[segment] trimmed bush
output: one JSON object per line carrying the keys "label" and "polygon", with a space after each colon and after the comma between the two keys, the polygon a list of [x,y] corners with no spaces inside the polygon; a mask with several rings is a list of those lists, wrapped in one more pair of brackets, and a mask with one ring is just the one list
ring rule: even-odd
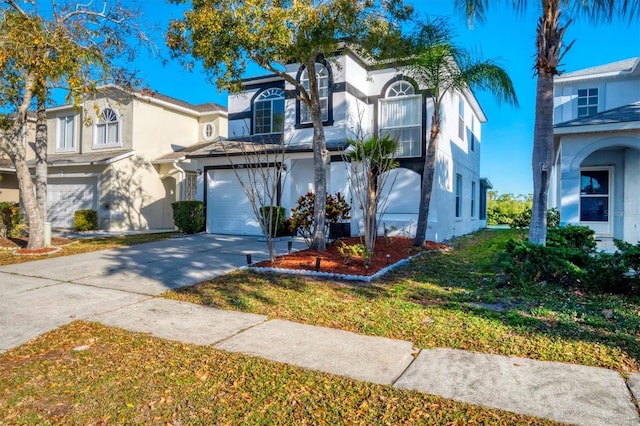
{"label": "trimmed bush", "polygon": [[263,207],[260,207],[259,212],[262,220],[265,225],[267,232],[270,232],[270,237],[275,237],[281,234],[284,228],[285,224],[285,208],[280,206],[267,206]]}
{"label": "trimmed bush", "polygon": [[596,244],[593,230],[585,226],[570,226],[550,229],[547,238],[547,246],[540,246],[527,241],[508,240],[505,250],[498,258],[500,268],[507,274],[508,280],[511,284],[524,286],[532,283],[545,281],[571,288],[579,287],[592,292],[603,293],[640,294],[640,279],[636,273],[640,267],[640,243],[636,246],[619,241],[615,241],[619,251],[612,254],[595,251]]}
{"label": "trimmed bush", "polygon": [[547,245],[553,247],[571,247],[586,252],[591,252],[595,250],[597,244],[595,240],[595,232],[591,228],[584,226],[569,225],[561,227],[548,229],[547,237]]}
{"label": "trimmed bush", "polygon": [[202,231],[205,223],[204,208],[204,203],[201,201],[180,201],[172,203],[173,217],[175,226],[182,232],[189,234],[193,234]]}
{"label": "trimmed bush", "polygon": [[74,219],[73,226],[76,231],[86,231],[98,229],[98,220],[97,211],[88,209],[90,210],[78,210],[74,212]]}
{"label": "trimmed bush", "polygon": [[12,237],[16,237],[22,234],[26,229],[26,225],[24,222],[24,218],[20,211],[19,203],[5,202],[0,202],[0,238]]}

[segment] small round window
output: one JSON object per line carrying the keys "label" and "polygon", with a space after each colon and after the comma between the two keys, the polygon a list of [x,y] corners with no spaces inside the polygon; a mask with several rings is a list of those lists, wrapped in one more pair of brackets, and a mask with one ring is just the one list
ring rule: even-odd
{"label": "small round window", "polygon": [[203,124],[202,131],[202,136],[205,141],[212,141],[216,136],[216,130],[215,123],[211,122],[210,122]]}

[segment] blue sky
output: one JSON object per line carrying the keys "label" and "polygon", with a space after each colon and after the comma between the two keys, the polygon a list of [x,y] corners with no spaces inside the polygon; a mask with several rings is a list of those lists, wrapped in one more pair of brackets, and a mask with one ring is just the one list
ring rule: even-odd
{"label": "blue sky", "polygon": [[[453,7],[454,0],[415,0],[414,5],[419,12],[431,16],[447,16],[456,29],[458,44],[480,54],[487,59],[496,59],[509,73],[514,83],[520,104],[518,109],[506,104],[499,104],[487,93],[475,92],[488,119],[482,130],[481,175],[489,179],[499,193],[527,194],[532,192],[531,156],[535,100],[535,79],[532,71],[538,10],[535,5],[525,14],[517,14],[503,2],[493,1],[485,22],[469,29],[466,21]],[[575,18],[565,36],[565,43],[576,40],[563,62],[562,70],[571,71],[629,58],[640,55],[640,24],[637,20],[630,25],[627,20],[608,23],[601,22],[593,23],[584,18]],[[194,103],[214,102],[227,106],[227,95],[208,82],[201,68],[189,73],[175,60],[170,60],[164,66],[160,57],[151,57],[142,53],[138,57],[136,66],[148,87],[161,93]],[[181,7],[158,0],[147,0],[140,3],[146,21],[163,29],[154,36],[162,54],[167,55],[162,36],[169,20],[180,16]],[[260,71],[254,68],[250,75],[259,75]]]}

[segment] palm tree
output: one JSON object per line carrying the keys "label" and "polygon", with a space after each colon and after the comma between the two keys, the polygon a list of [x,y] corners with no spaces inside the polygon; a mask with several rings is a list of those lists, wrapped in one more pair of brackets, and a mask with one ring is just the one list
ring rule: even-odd
{"label": "palm tree", "polygon": [[467,51],[456,46],[453,42],[453,34],[447,20],[436,19],[420,26],[414,41],[416,52],[407,65],[408,72],[421,86],[429,88],[429,97],[433,105],[433,111],[421,186],[421,193],[417,227],[414,245],[421,246],[425,238],[436,163],[437,144],[440,132],[441,118],[441,105],[446,95],[455,92],[465,92],[475,88],[491,91],[497,98],[517,106],[517,97],[511,80],[505,70],[491,60],[480,60],[473,57]]}
{"label": "palm tree", "polygon": [[351,162],[355,163],[352,179],[352,189],[354,197],[359,203],[363,213],[364,231],[364,243],[369,256],[373,256],[378,228],[377,216],[384,211],[385,202],[379,199],[385,186],[387,177],[385,173],[395,168],[398,164],[394,157],[398,147],[397,141],[388,134],[383,136],[371,136],[364,139],[347,139],[348,144],[347,157]]}
{"label": "palm tree", "polygon": [[[534,192],[531,223],[529,233],[529,240],[536,244],[545,245],[547,229],[546,221],[549,181],[554,152],[553,137],[553,77],[561,74],[559,68],[561,60],[572,44],[564,46],[563,39],[571,20],[561,21],[561,13],[566,11],[575,16],[585,16],[592,19],[602,19],[609,21],[615,16],[629,16],[632,20],[640,15],[640,0],[511,0],[510,2],[516,11],[523,11],[536,4],[540,7],[541,15],[538,22],[536,43],[537,51],[535,57],[534,71],[537,76],[536,99],[532,163]],[[455,0],[456,7],[462,9],[471,22],[475,20],[482,21],[489,6],[489,0]]]}

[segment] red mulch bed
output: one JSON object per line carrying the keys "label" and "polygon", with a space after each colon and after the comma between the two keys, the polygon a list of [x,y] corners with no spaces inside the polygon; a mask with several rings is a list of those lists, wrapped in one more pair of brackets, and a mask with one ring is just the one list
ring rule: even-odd
{"label": "red mulch bed", "polygon": [[328,245],[326,252],[320,252],[308,249],[295,252],[282,256],[277,257],[274,262],[262,261],[252,266],[261,267],[316,271],[316,258],[321,258],[319,272],[324,272],[349,275],[372,275],[384,268],[401,260],[411,256],[423,250],[435,250],[448,249],[447,245],[427,241],[423,248],[413,247],[413,239],[405,237],[377,237],[374,256],[370,259],[367,269],[363,258],[357,257],[346,259],[337,252],[342,243],[349,245],[361,244],[359,236],[341,239]]}

